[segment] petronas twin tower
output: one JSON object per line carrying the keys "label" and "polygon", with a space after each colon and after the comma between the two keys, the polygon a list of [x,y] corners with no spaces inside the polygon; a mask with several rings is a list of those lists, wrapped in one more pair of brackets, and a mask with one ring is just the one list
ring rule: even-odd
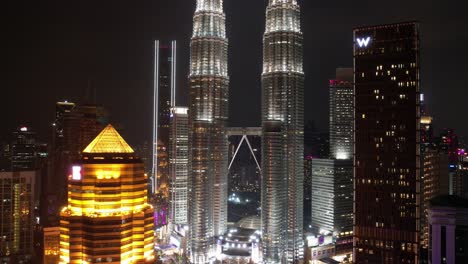
{"label": "petronas twin tower", "polygon": [[[297,263],[303,259],[303,92],[304,73],[302,67],[302,35],[300,27],[300,8],[296,0],[270,0],[267,9],[266,31],[264,37],[264,62],[262,78],[262,115],[263,137],[262,150],[262,231],[263,263]],[[227,230],[227,175],[228,159],[227,138],[225,130],[228,114],[228,90],[229,84],[227,55],[228,45],[225,28],[225,15],[223,11],[223,0],[197,0],[191,45],[190,81],[190,161],[189,227],[190,231],[189,246],[191,263],[210,263],[214,250],[214,237],[221,235]]]}

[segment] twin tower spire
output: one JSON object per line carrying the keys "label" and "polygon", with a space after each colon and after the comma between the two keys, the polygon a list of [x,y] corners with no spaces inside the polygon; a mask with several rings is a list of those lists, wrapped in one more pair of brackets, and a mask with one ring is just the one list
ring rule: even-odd
{"label": "twin tower spire", "polygon": [[[264,62],[262,78],[262,123],[263,131],[262,154],[262,225],[263,263],[292,263],[303,259],[303,165],[303,89],[304,76],[302,68],[302,35],[300,27],[300,10],[297,0],[270,0],[266,12],[266,28],[264,38]],[[190,233],[189,242],[190,258],[192,263],[209,263],[214,256],[214,237],[223,235],[227,227],[227,201],[228,149],[226,127],[228,116],[229,79],[228,74],[228,40],[226,36],[223,0],[197,0],[196,8],[193,20],[193,33],[191,41],[191,53],[189,83],[189,140],[190,166],[189,223]]]}

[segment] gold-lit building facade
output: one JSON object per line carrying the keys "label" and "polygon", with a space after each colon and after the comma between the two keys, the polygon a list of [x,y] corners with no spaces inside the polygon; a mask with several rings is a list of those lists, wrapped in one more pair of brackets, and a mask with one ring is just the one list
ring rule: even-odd
{"label": "gold-lit building facade", "polygon": [[44,252],[43,257],[43,264],[55,264],[59,262],[60,260],[60,227],[56,226],[58,227],[47,227],[43,229],[44,236],[43,237]]}
{"label": "gold-lit building facade", "polygon": [[113,127],[109,125],[97,136],[83,152],[80,162],[72,166],[69,178],[68,191],[68,206],[62,209],[60,223],[60,263],[97,263],[101,262],[110,263],[147,263],[154,262],[154,250],[153,207],[147,203],[147,177],[144,172],[144,166],[140,159],[136,157],[133,150],[123,139]]}

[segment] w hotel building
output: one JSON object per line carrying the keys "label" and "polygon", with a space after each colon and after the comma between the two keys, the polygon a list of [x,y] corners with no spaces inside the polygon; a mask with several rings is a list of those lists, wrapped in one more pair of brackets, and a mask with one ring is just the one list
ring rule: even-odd
{"label": "w hotel building", "polygon": [[355,102],[355,162],[354,243],[354,263],[418,263],[419,231],[419,216],[420,140],[419,130],[420,122],[420,93],[419,28],[417,23],[405,23],[358,28],[354,30]]}
{"label": "w hotel building", "polygon": [[87,263],[147,263],[154,262],[154,254],[153,207],[147,203],[147,178],[144,173],[143,163],[135,155],[133,150],[124,140],[113,127],[109,125],[97,136],[83,152],[81,161],[72,167],[68,187],[68,206],[62,210],[60,224],[60,263],[74,263],[78,264]]}

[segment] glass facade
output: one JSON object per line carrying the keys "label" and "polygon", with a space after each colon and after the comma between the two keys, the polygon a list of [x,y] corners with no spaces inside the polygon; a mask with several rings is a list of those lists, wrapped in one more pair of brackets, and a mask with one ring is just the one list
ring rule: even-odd
{"label": "glass facade", "polygon": [[355,183],[354,228],[354,263],[418,263],[419,232],[420,160],[420,101],[419,48],[419,27],[417,23],[404,23],[358,28],[354,30],[355,100]]}
{"label": "glass facade", "polygon": [[189,240],[190,258],[192,263],[207,263],[213,255],[214,236],[222,235],[226,231],[227,219],[227,182],[228,152],[227,139],[225,127],[228,116],[228,88],[229,84],[228,71],[228,43],[225,30],[225,17],[222,0],[198,0],[193,20],[193,33],[191,41],[191,53],[189,83],[189,155],[191,160],[189,175],[189,223],[190,235]]}
{"label": "glass facade", "polygon": [[304,155],[304,107],[303,103],[304,87],[303,58],[303,37],[300,28],[300,8],[296,0],[270,0],[266,12],[266,30],[264,36],[264,55],[262,81],[262,126],[263,130],[262,155],[262,226],[263,260],[266,263],[279,263],[284,260],[290,263],[301,261],[304,255],[303,226],[303,189],[304,169],[303,165]]}
{"label": "glass facade", "polygon": [[352,159],[353,153],[354,114],[354,97],[353,74],[353,68],[347,68],[345,69],[337,69],[337,76],[335,80],[330,80],[329,94],[330,124],[330,144],[331,158],[336,159]]}
{"label": "glass facade", "polygon": [[312,159],[312,231],[316,234],[324,233],[331,234],[338,237],[343,236],[351,236],[353,228],[352,202],[353,194],[353,167],[352,160],[315,159]]}
{"label": "glass facade", "polygon": [[173,107],[170,121],[169,158],[169,171],[171,181],[170,188],[170,221],[176,225],[188,225],[188,170],[189,166],[188,123],[188,108],[184,107]]}
{"label": "glass facade", "polygon": [[19,172],[0,172],[0,259],[2,263],[19,263],[23,262],[30,263],[33,253],[33,236],[34,216],[36,177],[36,172],[32,171],[23,171]]}
{"label": "glass facade", "polygon": [[153,115],[154,119],[153,126],[153,149],[151,175],[151,189],[152,193],[159,193],[166,200],[168,200],[168,188],[165,188],[169,185],[168,172],[168,167],[164,166],[167,162],[160,163],[159,159],[161,155],[159,152],[165,152],[165,149],[169,147],[171,107],[175,106],[176,96],[177,46],[177,41],[172,41],[169,43],[165,43],[158,40],[155,43],[155,65]]}

